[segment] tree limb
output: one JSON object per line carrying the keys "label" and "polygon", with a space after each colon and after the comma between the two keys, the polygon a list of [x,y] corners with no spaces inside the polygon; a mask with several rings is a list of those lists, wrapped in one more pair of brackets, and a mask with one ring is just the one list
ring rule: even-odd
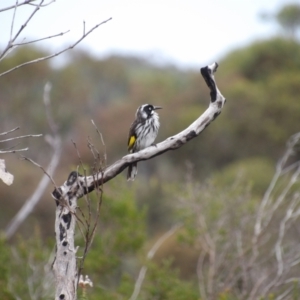
{"label": "tree limb", "polygon": [[[147,160],[162,154],[167,151],[178,149],[190,140],[196,137],[219,115],[226,100],[219,91],[216,85],[213,73],[217,70],[218,64],[214,63],[209,66],[202,68],[201,73],[207,84],[210,90],[211,100],[208,109],[195,121],[187,128],[176,135],[168,138],[164,141],[154,146],[149,147],[139,152],[125,156],[110,166],[89,176],[82,176],[76,171],[71,172],[66,182],[61,186],[55,189],[52,195],[56,200],[57,207],[56,212],[55,229],[57,250],[56,259],[53,265],[56,281],[56,291],[55,300],[61,299],[68,300],[74,299],[77,289],[78,273],[76,270],[76,252],[74,244],[74,237],[76,217],[77,200],[112,179],[123,171],[131,163],[143,160]],[[143,270],[141,276],[144,277],[145,270]],[[137,291],[140,287],[136,287]]]}
{"label": "tree limb", "polygon": [[[128,154],[105,169],[96,175],[92,175],[85,177],[73,171],[69,177],[76,176],[77,178],[71,186],[69,180],[64,183],[61,187],[57,188],[53,191],[52,195],[56,200],[67,199],[69,198],[70,194],[76,194],[78,198],[93,191],[98,186],[103,184],[112,179],[119,174],[132,163],[144,160],[148,160],[156,156],[158,156],[168,151],[178,149],[192,139],[198,136],[221,112],[226,100],[219,90],[215,81],[214,74],[218,67],[218,63],[214,63],[201,69],[201,73],[210,90],[210,94],[211,98],[209,106],[203,114],[189,126],[184,130],[160,143],[133,154]],[[95,183],[95,177],[97,180]]]}

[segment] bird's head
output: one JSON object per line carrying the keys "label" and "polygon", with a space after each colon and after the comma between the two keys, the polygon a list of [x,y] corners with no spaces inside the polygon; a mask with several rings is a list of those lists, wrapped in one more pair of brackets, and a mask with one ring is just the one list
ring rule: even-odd
{"label": "bird's head", "polygon": [[154,106],[150,104],[145,104],[141,106],[137,109],[136,116],[141,118],[143,119],[147,119],[151,117],[155,112],[155,110],[162,109],[162,107],[158,106]]}

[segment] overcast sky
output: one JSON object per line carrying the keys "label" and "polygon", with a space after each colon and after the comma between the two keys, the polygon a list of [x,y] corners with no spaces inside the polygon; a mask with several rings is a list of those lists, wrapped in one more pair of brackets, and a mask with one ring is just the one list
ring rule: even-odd
{"label": "overcast sky", "polygon": [[[287,0],[157,0],[57,0],[55,2],[39,11],[29,23],[18,41],[44,37],[62,32],[67,30],[71,30],[68,34],[40,43],[40,45],[52,51],[58,50],[79,38],[83,30],[83,21],[86,21],[86,31],[98,23],[112,17],[111,21],[101,26],[81,43],[81,47],[86,48],[95,55],[102,57],[113,53],[132,54],[146,57],[157,62],[173,63],[179,66],[196,68],[210,63],[221,58],[232,49],[246,45],[257,39],[266,38],[278,33],[279,29],[273,22],[262,22],[258,15],[265,12],[274,13],[289,1]],[[9,38],[13,10],[0,13],[1,32],[0,37],[0,44],[2,48]],[[14,33],[18,30],[31,13],[34,7],[27,8],[23,6],[16,11]],[[16,2],[11,0],[0,0],[0,8],[6,7]]]}

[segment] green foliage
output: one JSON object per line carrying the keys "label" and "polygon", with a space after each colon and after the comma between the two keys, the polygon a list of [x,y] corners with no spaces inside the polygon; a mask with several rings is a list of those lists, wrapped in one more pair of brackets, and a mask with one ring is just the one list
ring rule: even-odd
{"label": "green foliage", "polygon": [[2,238],[0,240],[0,299],[6,300],[10,300],[15,299],[13,295],[9,290],[8,285],[10,274],[10,267],[8,263],[10,260],[10,253],[9,244],[8,246]]}
{"label": "green foliage", "polygon": [[[174,205],[171,199],[167,199],[165,192],[165,184],[153,176],[146,182],[142,182],[142,185],[137,185],[136,194],[137,199],[139,207],[146,207],[147,209],[146,219],[147,231],[150,236],[161,230],[166,230],[173,224],[174,220],[173,215],[174,209]],[[150,193],[146,190],[151,191]],[[145,188],[146,185],[147,190]],[[151,168],[151,166],[148,167]]]}
{"label": "green foliage", "polygon": [[199,296],[196,284],[179,279],[179,273],[171,267],[172,261],[171,259],[165,260],[161,265],[151,264],[150,263],[146,281],[144,285],[143,291],[140,299],[174,299],[179,300],[192,299],[199,299]]}
{"label": "green foliage", "polygon": [[30,238],[26,239],[19,237],[13,245],[8,244],[2,240],[0,247],[1,251],[0,256],[1,263],[0,290],[0,299],[13,299],[51,299],[53,295],[53,284],[54,282],[51,270],[51,264],[54,258],[51,254],[52,250],[54,249],[53,240],[48,242],[42,239],[39,230],[37,229]]}
{"label": "green foliage", "polygon": [[[221,64],[224,68],[224,74],[222,74],[230,84],[223,92],[228,100],[222,115],[216,124],[218,135],[224,144],[222,155],[228,162],[233,159],[239,159],[247,157],[250,150],[252,156],[267,156],[274,159],[282,154],[285,143],[289,136],[299,130],[295,120],[300,109],[300,104],[296,99],[299,92],[298,88],[300,61],[299,45],[294,41],[279,38],[275,38],[270,40],[257,42],[244,49],[237,50],[227,56]],[[220,130],[225,134],[221,136]],[[233,144],[236,149],[231,149]],[[221,121],[222,117],[226,118]]]}
{"label": "green foliage", "polygon": [[220,63],[224,69],[224,73],[228,76],[228,73],[237,77],[238,75],[243,77],[250,81],[262,84],[272,76],[282,72],[298,71],[300,66],[299,49],[299,45],[296,41],[283,39],[278,37],[268,40],[259,41],[245,48],[233,51]]}
{"label": "green foliage", "polygon": [[227,166],[221,170],[214,173],[213,177],[213,181],[215,185],[221,188],[227,188],[236,182],[240,185],[246,187],[250,187],[252,192],[252,197],[257,196],[262,197],[269,184],[272,177],[275,171],[274,166],[268,158],[256,157],[246,159],[237,161]]}

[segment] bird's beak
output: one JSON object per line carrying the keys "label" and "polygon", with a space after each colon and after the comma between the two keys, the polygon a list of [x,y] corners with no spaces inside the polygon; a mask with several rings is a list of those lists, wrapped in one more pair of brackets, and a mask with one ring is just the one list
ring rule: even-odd
{"label": "bird's beak", "polygon": [[154,106],[153,108],[154,110],[161,109],[163,108],[159,106]]}

